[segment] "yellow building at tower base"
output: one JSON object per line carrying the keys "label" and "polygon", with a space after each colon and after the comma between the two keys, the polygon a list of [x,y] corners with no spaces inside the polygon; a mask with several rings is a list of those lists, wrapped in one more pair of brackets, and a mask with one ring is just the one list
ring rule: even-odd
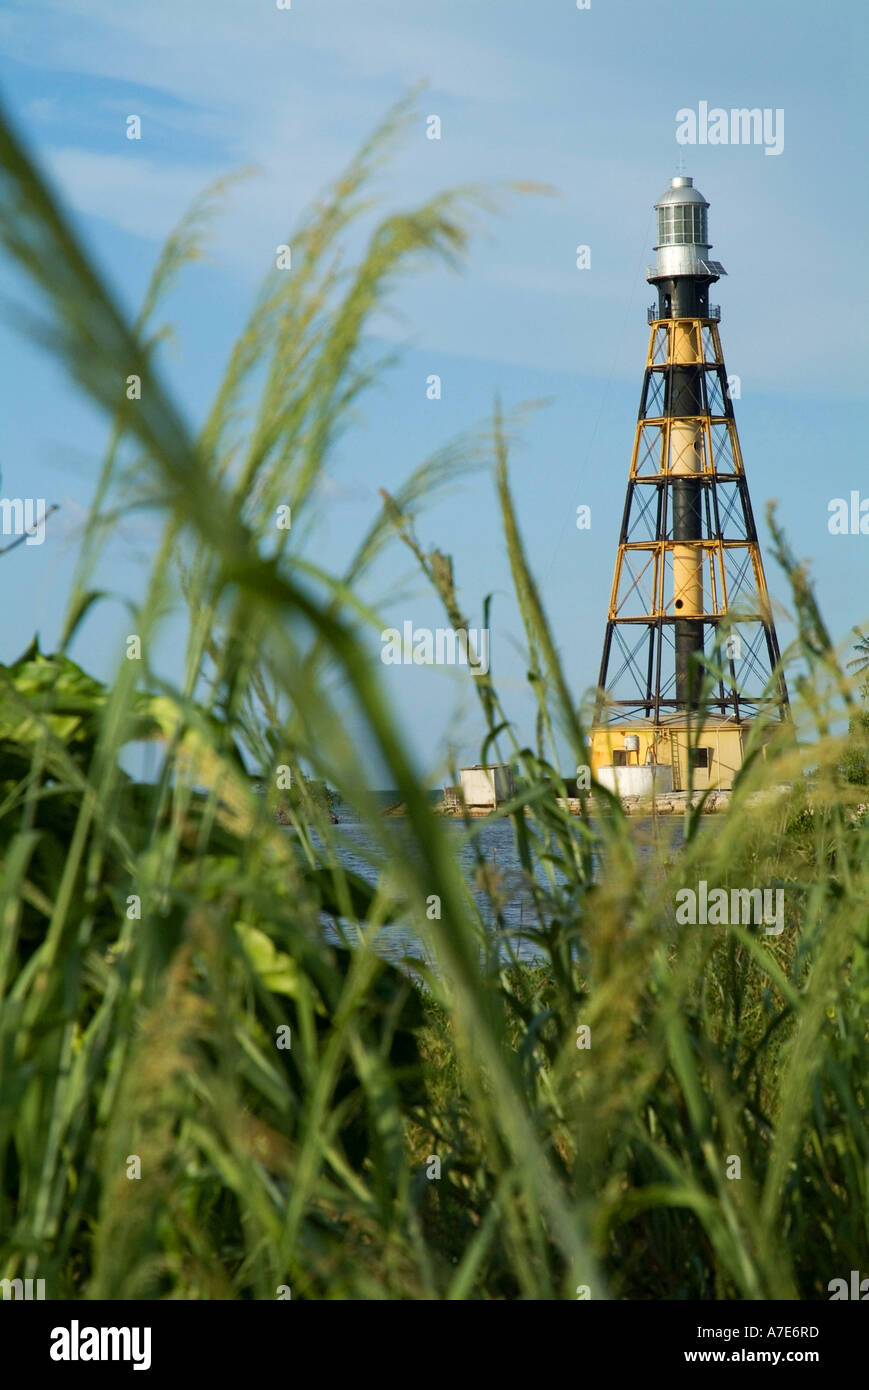
{"label": "yellow building at tower base", "polygon": [[[693,723],[684,711],[661,717],[655,724],[641,718],[593,728],[590,735],[591,769],[593,779],[625,796],[645,793],[688,790],[689,782],[694,790],[730,790],[744,761],[746,747],[756,721],[707,717],[699,724],[696,714]],[[647,769],[649,776],[638,775],[631,769]],[[770,726],[771,736],[776,726]]]}

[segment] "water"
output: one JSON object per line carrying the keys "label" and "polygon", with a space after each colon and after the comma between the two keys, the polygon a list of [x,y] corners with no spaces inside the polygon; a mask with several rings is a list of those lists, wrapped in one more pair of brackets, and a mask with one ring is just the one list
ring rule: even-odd
{"label": "water", "polygon": [[[508,818],[475,822],[475,843],[470,842],[463,821],[449,818],[443,822],[447,835],[455,840],[457,862],[461,864],[483,921],[495,927],[495,913],[491,899],[477,881],[479,855],[496,874],[503,919],[508,929],[502,942],[502,953],[506,958],[512,950],[520,960],[531,962],[542,958],[537,946],[522,933],[539,925],[528,880],[517,854],[513,824]],[[341,858],[345,866],[373,885],[388,867],[381,847],[376,843],[366,825],[359,822],[351,808],[343,804],[336,809],[340,818]],[[680,817],[632,817],[627,821],[641,857],[652,856],[659,848],[674,848],[681,842],[683,825]],[[377,952],[396,964],[408,958],[432,962],[431,954],[411,925],[392,922],[383,928],[376,943]],[[390,834],[411,836],[410,829],[401,817],[389,818]],[[384,808],[397,802],[397,794],[386,791],[377,795]],[[329,940],[341,940],[330,917],[324,924]],[[534,876],[544,889],[549,883],[543,867],[537,864]],[[352,944],[357,928],[351,923],[345,924],[348,944]],[[556,881],[564,883],[564,875],[556,869]],[[432,793],[433,800],[440,800],[440,793]]]}

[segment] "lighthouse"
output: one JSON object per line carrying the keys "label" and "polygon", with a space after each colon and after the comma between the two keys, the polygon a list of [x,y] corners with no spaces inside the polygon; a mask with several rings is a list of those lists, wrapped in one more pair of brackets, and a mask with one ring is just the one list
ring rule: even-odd
{"label": "lighthouse", "polygon": [[720,308],[709,303],[710,288],[727,272],[710,254],[708,203],[689,176],[680,173],[657,202],[656,262],[646,273],[658,296],[648,311],[649,343],[609,606],[591,738],[592,769],[599,782],[622,794],[732,787],[753,729],[764,738],[789,717],[788,698],[719,335]]}

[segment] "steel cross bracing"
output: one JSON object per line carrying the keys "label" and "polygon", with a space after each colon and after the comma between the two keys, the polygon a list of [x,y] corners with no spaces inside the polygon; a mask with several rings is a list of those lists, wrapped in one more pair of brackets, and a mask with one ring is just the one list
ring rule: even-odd
{"label": "steel cross bracing", "polygon": [[[716,322],[699,319],[661,319],[652,325],[601,662],[596,720],[624,721],[626,717],[659,718],[686,706],[677,696],[675,672],[675,635],[677,624],[703,634],[694,655],[699,675],[706,668],[701,707],[723,718],[747,719],[772,707],[782,719],[788,716],[788,695],[780,667],[779,651]],[[688,484],[695,523],[690,540],[674,538],[674,488]],[[693,577],[693,589],[681,588],[677,573],[680,563]],[[694,606],[676,596],[693,592]]]}

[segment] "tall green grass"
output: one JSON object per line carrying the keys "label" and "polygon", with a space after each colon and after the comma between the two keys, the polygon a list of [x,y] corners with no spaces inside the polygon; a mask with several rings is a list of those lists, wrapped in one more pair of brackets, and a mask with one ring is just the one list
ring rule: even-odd
{"label": "tall green grass", "polygon": [[[828,1281],[865,1264],[869,1149],[866,1120],[869,870],[864,790],[847,776],[854,745],[834,730],[859,710],[810,591],[772,517],[775,548],[792,593],[799,721],[815,735],[799,745],[785,735],[747,765],[726,815],[689,814],[680,851],[643,854],[617,802],[602,792],[569,815],[558,749],[585,762],[585,719],[566,681],[528,561],[508,483],[509,419],[444,448],[389,497],[344,574],[306,559],[302,542],[323,466],[381,365],[372,358],[365,327],[401,275],[429,261],[457,262],[486,197],[467,189],[378,221],[355,262],[342,249],[360,216],[372,217],[371,176],[408,115],[400,106],[291,237],[293,272],[268,275],[197,435],[191,431],[156,367],[164,294],[200,246],[221,187],[209,190],[168,243],[136,322],[129,323],[7,121],[0,123],[0,239],[42,306],[24,322],[108,417],[109,441],[58,653],[33,648],[0,676],[0,1276],[45,1277],[50,1298],[274,1298],[279,1285],[310,1298],[574,1298],[582,1285],[596,1298],[826,1298]],[[524,629],[537,718],[529,734],[510,722],[492,675],[474,679],[488,731],[480,757],[511,762],[518,792],[508,809],[534,913],[522,930],[540,963],[521,966],[507,945],[503,885],[479,849],[479,821],[457,834],[431,807],[416,756],[399,732],[371,639],[382,623],[359,598],[360,581],[385,544],[408,544],[456,627],[465,625],[449,558],[419,545],[413,523],[425,501],[468,468],[491,468]],[[115,680],[105,688],[69,659],[71,645],[104,595],[92,586],[116,518],[139,506],[160,517],[163,530],[146,591],[130,619],[143,659],[119,653]],[[779,938],[751,928],[678,928],[673,895],[703,877],[711,884],[783,886],[788,920]],[[345,869],[342,836],[306,771],[356,806],[385,871],[373,887]],[[433,966],[416,983],[378,955],[378,935],[394,919],[413,925]],[[185,674],[176,685],[159,678],[152,660],[168,610],[186,611]],[[380,759],[408,814],[384,818],[369,790],[348,715]],[[156,784],[137,783],[121,770],[120,752],[132,738],[161,738],[167,749]],[[457,857],[461,833],[473,847],[490,911],[485,922]],[[347,950],[325,943],[326,917],[345,934]],[[281,503],[294,507],[290,532],[273,525]],[[129,375],[141,376],[141,401],[126,399]]]}

